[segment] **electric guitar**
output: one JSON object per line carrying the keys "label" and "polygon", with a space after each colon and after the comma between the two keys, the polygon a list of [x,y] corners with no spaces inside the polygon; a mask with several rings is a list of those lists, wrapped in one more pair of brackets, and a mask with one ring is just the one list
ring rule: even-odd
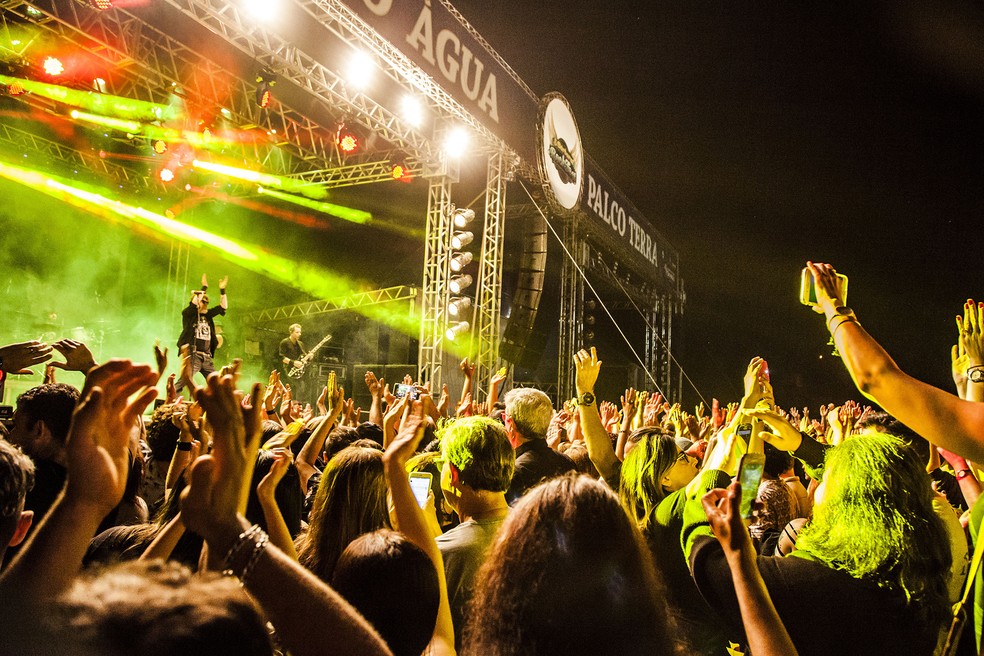
{"label": "electric guitar", "polygon": [[332,339],[332,335],[328,334],[324,336],[324,338],[309,351],[299,359],[301,367],[291,367],[287,374],[291,378],[299,379],[304,375],[306,367],[311,361],[318,350],[325,344]]}

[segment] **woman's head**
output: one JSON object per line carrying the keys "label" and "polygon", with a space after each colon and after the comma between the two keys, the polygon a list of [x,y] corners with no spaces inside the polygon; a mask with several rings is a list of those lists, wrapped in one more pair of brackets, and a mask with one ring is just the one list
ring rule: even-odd
{"label": "woman's head", "polygon": [[359,535],[389,526],[387,507],[387,489],[383,472],[382,451],[361,447],[347,447],[334,456],[325,468],[311,512],[309,527],[297,540],[298,555],[301,563],[325,581],[329,581],[339,556],[348,544]]}
{"label": "woman's head", "polygon": [[386,528],[363,535],[352,541],[340,556],[331,581],[332,586],[372,624],[388,644],[395,656],[420,656],[432,637],[437,617],[440,595],[437,573],[431,560],[423,551],[401,534]]}
{"label": "woman's head", "polygon": [[932,621],[946,616],[948,610],[946,572],[950,570],[951,556],[946,532],[932,505],[933,493],[924,463],[896,436],[872,433],[850,438],[828,452],[823,481],[817,491],[812,520],[799,535],[796,548],[811,552],[816,558],[834,568],[843,570],[855,577],[903,592],[912,601],[916,601]]}
{"label": "woman's head", "polygon": [[[283,477],[278,484],[275,491],[275,500],[292,537],[296,537],[300,532],[304,498],[300,488],[298,471],[292,462]],[[276,459],[273,451],[262,449],[257,452],[256,463],[252,479],[246,513],[247,520],[259,524],[265,530],[267,529],[265,517],[257,492],[257,486],[269,472]]]}
{"label": "woman's head", "polygon": [[512,510],[500,530],[477,577],[469,621],[464,636],[464,652],[487,654],[563,654],[578,653],[607,654],[666,653],[672,650],[658,579],[639,531],[621,507],[616,496],[605,484],[586,477],[573,475],[550,480],[527,493]]}
{"label": "woman's head", "polygon": [[637,521],[641,528],[645,529],[657,504],[670,493],[686,486],[696,476],[698,468],[696,459],[683,453],[672,436],[663,434],[659,428],[646,427],[635,431],[634,436],[639,438],[636,445],[625,458],[621,472],[620,495],[625,508]]}

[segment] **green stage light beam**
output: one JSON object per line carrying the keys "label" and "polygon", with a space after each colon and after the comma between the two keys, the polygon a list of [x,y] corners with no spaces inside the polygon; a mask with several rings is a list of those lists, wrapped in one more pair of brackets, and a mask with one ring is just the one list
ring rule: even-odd
{"label": "green stage light beam", "polygon": [[139,133],[144,125],[135,121],[92,114],[73,109],[70,113],[72,119],[83,121],[122,131],[129,133]]}
{"label": "green stage light beam", "polygon": [[9,85],[16,82],[27,92],[69,105],[83,109],[94,114],[143,121],[170,120],[180,117],[180,113],[174,108],[166,105],[89,91],[81,91],[62,86],[21,78],[0,75],[0,84]]}
{"label": "green stage light beam", "polygon": [[265,187],[274,187],[279,190],[304,194],[308,199],[322,199],[327,197],[327,191],[323,188],[314,186],[289,178],[272,175],[264,172],[240,168],[218,163],[195,159],[192,163],[192,167],[252,183]]}
{"label": "green stage light beam", "polygon": [[[364,290],[362,285],[319,266],[283,257],[258,246],[239,243],[139,207],[133,206],[111,198],[112,191],[92,186],[83,189],[76,183],[41,172],[10,164],[0,160],[0,176],[112,222],[120,223],[152,236],[165,236],[196,247],[208,248],[218,256],[243,268],[320,299],[343,298]],[[412,316],[406,311],[393,310],[384,305],[351,308],[360,314],[411,336],[419,335],[421,325],[418,316]]]}
{"label": "green stage light beam", "polygon": [[362,224],[367,224],[372,221],[372,214],[366,211],[300,197],[259,186],[257,191],[262,195],[267,195],[290,203],[352,222]]}

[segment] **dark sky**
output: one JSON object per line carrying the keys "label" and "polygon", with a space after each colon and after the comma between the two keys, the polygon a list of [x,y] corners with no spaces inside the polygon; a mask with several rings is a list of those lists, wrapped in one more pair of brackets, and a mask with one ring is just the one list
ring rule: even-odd
{"label": "dark sky", "polygon": [[[966,297],[983,294],[979,264],[984,156],[984,3],[967,1],[858,3],[560,2],[497,2],[458,0],[453,3],[538,94],[560,90],[572,104],[587,151],[680,252],[688,299],[683,318],[675,325],[674,352],[703,395],[732,399],[740,394],[741,373],[752,355],[768,358],[781,405],[859,398],[838,359],[831,358],[823,321],[797,302],[799,272],[807,259],[831,262],[850,277],[850,302],[865,325],[906,370],[934,384],[949,386],[949,346],[955,339],[954,317]],[[697,399],[692,388],[684,387],[687,402]]]}

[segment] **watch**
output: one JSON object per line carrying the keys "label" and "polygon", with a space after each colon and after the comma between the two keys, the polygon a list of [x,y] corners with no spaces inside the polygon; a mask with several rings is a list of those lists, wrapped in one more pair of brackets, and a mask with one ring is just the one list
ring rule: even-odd
{"label": "watch", "polygon": [[595,404],[595,397],[592,392],[583,392],[578,398],[578,405],[589,406]]}
{"label": "watch", "polygon": [[964,469],[956,472],[955,476],[958,481],[963,479],[972,474],[971,470],[967,469]]}
{"label": "watch", "polygon": [[967,378],[970,382],[979,383],[984,382],[984,366],[976,366],[969,369],[967,373]]}

